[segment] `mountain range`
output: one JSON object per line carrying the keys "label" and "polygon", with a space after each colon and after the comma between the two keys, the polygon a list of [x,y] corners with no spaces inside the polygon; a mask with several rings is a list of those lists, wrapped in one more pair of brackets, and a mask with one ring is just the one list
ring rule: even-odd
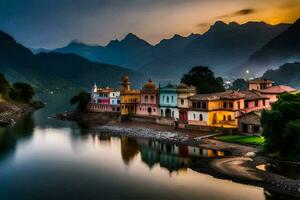
{"label": "mountain range", "polygon": [[293,63],[287,63],[283,65],[276,69],[270,69],[266,71],[263,75],[263,78],[269,79],[275,81],[276,84],[283,85],[287,85],[291,86],[295,88],[300,88],[300,62],[295,62]]}
{"label": "mountain range", "polygon": [[157,45],[152,45],[132,33],[128,34],[123,40],[113,40],[107,46],[93,45],[88,45],[77,41],[73,41],[65,47],[52,50],[50,52],[69,53],[74,53],[84,57],[93,61],[113,64],[140,71],[150,76],[160,80],[179,80],[183,74],[189,71],[193,66],[200,65],[208,66],[219,75],[231,76],[233,71],[245,70],[243,66],[252,54],[261,49],[272,40],[279,36],[289,28],[291,24],[284,24],[272,25],[261,22],[250,22],[243,24],[239,24],[232,22],[228,24],[218,21],[210,27],[208,31],[203,34],[192,34],[186,37],[175,35],[171,38],[162,40]]}
{"label": "mountain range", "polygon": [[10,36],[0,30],[0,71],[5,74],[8,79],[12,82],[21,81],[28,82],[37,87],[47,88],[61,86],[73,86],[90,87],[95,81],[100,85],[104,86],[108,85],[118,87],[119,82],[115,80],[120,80],[122,75],[129,75],[135,84],[139,85],[145,81],[142,74],[132,70],[113,65],[94,62],[75,54],[64,54],[52,52],[48,53],[41,53],[34,55],[30,50],[18,43]]}
{"label": "mountain range", "polygon": [[290,62],[300,61],[300,18],[295,23],[291,25],[288,29],[272,39],[268,43],[258,50],[252,54],[250,56],[246,63],[241,67],[243,68],[260,74],[266,70],[279,67],[285,63]]}

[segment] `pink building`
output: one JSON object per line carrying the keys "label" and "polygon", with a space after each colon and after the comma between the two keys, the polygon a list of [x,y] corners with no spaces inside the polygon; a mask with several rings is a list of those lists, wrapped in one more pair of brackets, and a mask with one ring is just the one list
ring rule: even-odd
{"label": "pink building", "polygon": [[267,79],[259,78],[255,78],[257,79],[250,80],[248,84],[248,89],[251,90],[261,90],[271,87],[273,85],[273,81]]}
{"label": "pink building", "polygon": [[297,90],[293,88],[292,87],[283,85],[279,85],[277,86],[273,86],[259,91],[262,95],[270,99],[270,102],[271,104],[277,101],[278,100],[278,96],[283,93],[287,93],[294,92]]}
{"label": "pink building", "polygon": [[137,115],[146,116],[158,116],[159,114],[159,100],[158,95],[159,97],[159,92],[152,80],[149,80],[148,83],[146,83],[141,91],[141,100],[139,104],[138,103],[136,113]]}

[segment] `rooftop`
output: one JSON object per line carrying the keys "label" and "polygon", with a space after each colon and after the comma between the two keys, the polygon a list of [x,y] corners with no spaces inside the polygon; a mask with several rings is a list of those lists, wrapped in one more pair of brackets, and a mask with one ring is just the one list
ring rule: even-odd
{"label": "rooftop", "polygon": [[268,93],[273,94],[280,94],[286,92],[293,92],[297,90],[289,86],[283,85],[277,85],[279,86],[273,86],[259,91],[264,94]]}
{"label": "rooftop", "polygon": [[262,95],[255,91],[240,91],[228,90],[224,92],[213,93],[209,94],[198,94],[189,98],[192,100],[202,100],[206,101],[223,100],[235,100],[242,99],[249,100],[262,99],[266,99]]}

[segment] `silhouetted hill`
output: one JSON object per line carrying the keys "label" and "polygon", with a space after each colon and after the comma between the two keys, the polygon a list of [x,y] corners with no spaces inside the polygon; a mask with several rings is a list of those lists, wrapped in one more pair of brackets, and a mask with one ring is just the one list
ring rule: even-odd
{"label": "silhouetted hill", "polygon": [[234,67],[238,66],[247,59],[249,55],[261,47],[269,41],[288,28],[288,25],[284,24],[277,25],[275,26],[269,25],[263,22],[250,22],[240,25],[236,23],[231,23],[227,24],[219,21],[212,25],[208,31],[201,36],[193,40],[180,50],[168,56],[155,60],[152,62],[147,64],[141,68],[142,70],[165,79],[178,79],[180,75],[187,71],[194,66],[199,65],[204,65],[209,66],[218,74],[225,74],[231,71]]}
{"label": "silhouetted hill", "polygon": [[48,87],[55,86],[55,87],[64,85],[75,86],[91,86],[95,81],[99,84],[115,86],[116,88],[119,84],[119,80],[123,74],[128,74],[135,84],[141,84],[141,80],[143,79],[143,75],[128,69],[112,65],[93,62],[74,54],[48,53],[42,53],[35,55],[28,49],[18,43],[10,36],[4,32],[0,32],[0,71],[6,74],[8,73],[8,77],[14,81],[17,81],[25,79],[36,86]]}
{"label": "silhouetted hill", "polygon": [[252,54],[249,59],[247,63],[243,65],[244,69],[248,69],[254,72],[263,73],[266,69],[275,68],[287,62],[291,62],[300,61],[300,19],[299,19],[286,30],[270,41],[259,50]]}
{"label": "silhouetted hill", "polygon": [[275,81],[276,84],[282,84],[291,86],[295,88],[300,88],[300,62],[296,62],[294,63],[287,63],[281,66],[277,69],[272,70],[268,70],[263,74],[263,78],[271,79],[271,80]]}
{"label": "silhouetted hill", "polygon": [[161,42],[154,46],[150,45],[150,44],[131,33],[130,33],[122,40],[112,40],[109,44],[105,46],[93,45],[88,45],[83,43],[73,42],[64,47],[52,50],[52,52],[67,53],[74,53],[81,56],[93,61],[108,63],[123,66],[132,69],[137,69],[149,62],[156,59],[169,55],[181,49],[190,42],[194,39],[200,36],[199,34],[192,34],[187,37],[184,37],[179,35],[175,35],[171,38],[162,40]]}

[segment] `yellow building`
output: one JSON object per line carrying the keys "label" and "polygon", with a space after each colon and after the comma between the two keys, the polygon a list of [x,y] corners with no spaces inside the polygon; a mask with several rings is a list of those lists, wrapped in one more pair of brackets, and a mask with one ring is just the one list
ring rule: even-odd
{"label": "yellow building", "polygon": [[122,115],[132,115],[136,114],[136,111],[137,105],[140,101],[140,94],[141,94],[140,90],[132,90],[131,88],[131,84],[129,81],[129,80],[128,76],[123,76],[121,80],[120,102],[121,114]]}
{"label": "yellow building", "polygon": [[229,90],[224,92],[208,94],[200,94],[193,96],[189,98],[190,102],[188,114],[188,123],[192,125],[196,125],[211,126],[221,127],[234,128],[238,126],[238,121],[237,117],[244,113],[247,113],[256,110],[261,110],[269,107],[269,99],[261,95],[255,91],[233,91]]}

